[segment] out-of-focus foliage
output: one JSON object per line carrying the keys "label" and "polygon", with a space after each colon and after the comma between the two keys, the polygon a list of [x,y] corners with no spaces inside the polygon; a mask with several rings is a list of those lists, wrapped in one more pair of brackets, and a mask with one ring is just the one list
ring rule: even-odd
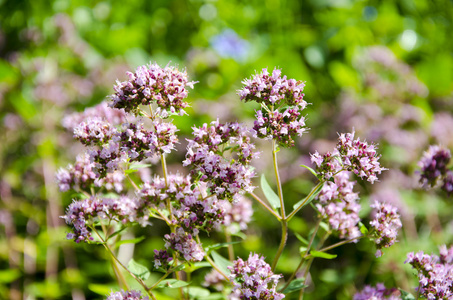
{"label": "out-of-focus foliage", "polygon": [[[251,123],[254,106],[240,102],[236,93],[242,79],[265,67],[280,67],[288,77],[306,81],[305,100],[311,104],[307,113],[307,125],[312,130],[297,141],[296,151],[285,151],[280,161],[286,199],[295,204],[312,188],[311,175],[299,164],[308,164],[309,152],[330,150],[337,132],[350,131],[353,126],[359,136],[379,143],[384,166],[390,169],[373,189],[363,186],[360,195],[363,201],[378,197],[398,205],[403,218],[404,232],[400,234],[399,242],[380,259],[374,259],[372,246],[364,241],[339,248],[337,260],[315,260],[311,272],[312,281],[304,299],[348,299],[365,284],[381,282],[413,291],[417,283],[409,267],[403,264],[407,252],[420,250],[437,252],[437,246],[453,242],[451,196],[419,189],[416,163],[430,144],[437,143],[453,149],[453,3],[448,0],[355,1],[349,0],[180,1],[176,0],[86,1],[54,0],[42,1],[0,0],[0,299],[99,299],[117,287],[107,255],[100,246],[77,245],[64,239],[68,230],[59,217],[75,195],[58,192],[54,175],[58,168],[74,162],[80,148],[72,139],[72,133],[63,129],[62,121],[65,116],[101,102],[109,94],[116,79],[125,80],[125,71],[152,61],[164,65],[171,61],[187,69],[192,80],[200,81],[190,95],[189,117],[174,119],[182,136],[188,135],[193,124],[200,125],[218,117],[221,121],[240,120]],[[279,242],[278,222],[269,222],[267,212],[257,207],[245,241],[238,245],[237,255],[245,258],[251,250],[272,259]],[[287,276],[298,262],[299,240],[292,234],[277,270]],[[150,266],[153,250],[162,246],[160,238],[146,240],[135,246],[134,259]],[[306,236],[313,224],[312,210],[293,218],[289,226],[293,231]],[[162,229],[156,226],[133,234],[159,236]],[[262,144],[262,162],[270,161],[270,145]],[[179,157],[168,163],[178,163],[183,159],[185,143],[180,145]],[[269,166],[256,165],[259,172],[270,172]],[[199,282],[204,274],[201,269],[194,281]],[[127,262],[131,249],[121,254]]]}

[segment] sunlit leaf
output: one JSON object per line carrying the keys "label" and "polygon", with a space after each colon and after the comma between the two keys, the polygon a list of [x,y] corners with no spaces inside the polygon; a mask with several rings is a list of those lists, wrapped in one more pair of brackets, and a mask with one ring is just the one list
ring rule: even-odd
{"label": "sunlit leaf", "polygon": [[305,281],[305,279],[303,278],[299,278],[294,280],[282,291],[281,292],[285,294],[291,293],[302,289],[308,286],[304,283]]}
{"label": "sunlit leaf", "polygon": [[231,262],[222,256],[217,253],[217,252],[213,250],[211,253],[211,255],[215,263],[221,271],[225,274],[230,274],[230,269],[229,271],[228,266],[232,266],[232,262]]}
{"label": "sunlit leaf", "polygon": [[266,179],[264,174],[262,174],[261,179],[261,187],[264,194],[267,199],[274,210],[276,210],[280,208],[281,207],[280,202],[280,200],[278,196],[271,187]]}
{"label": "sunlit leaf", "polygon": [[148,268],[138,263],[133,259],[131,259],[128,264],[128,269],[135,275],[143,280],[147,280],[149,278],[150,274],[150,272]]}
{"label": "sunlit leaf", "polygon": [[310,255],[313,257],[315,257],[327,259],[333,259],[337,257],[337,255],[335,254],[331,254],[324,252],[312,250],[311,252],[310,250]]}
{"label": "sunlit leaf", "polygon": [[157,286],[157,288],[178,288],[186,286],[190,284],[190,283],[183,281],[175,279],[164,279],[166,280],[162,280]]}

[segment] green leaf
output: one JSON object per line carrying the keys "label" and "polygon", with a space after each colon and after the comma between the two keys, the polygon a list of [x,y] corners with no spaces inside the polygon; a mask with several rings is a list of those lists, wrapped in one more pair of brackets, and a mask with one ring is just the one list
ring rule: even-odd
{"label": "green leaf", "polygon": [[217,266],[223,273],[228,275],[229,274],[231,273],[229,269],[226,267],[231,266],[232,266],[232,262],[231,262],[220,255],[215,251],[213,250],[211,253],[211,255],[214,261]]}
{"label": "green leaf", "polygon": [[312,257],[315,257],[327,259],[333,259],[337,257],[337,255],[335,254],[331,254],[324,252],[322,252],[313,250],[309,252]]}
{"label": "green leaf", "polygon": [[150,274],[150,272],[148,268],[138,263],[133,259],[132,258],[129,262],[127,268],[128,266],[129,271],[135,275],[143,280],[147,280],[149,278]]}
{"label": "green leaf", "polygon": [[359,222],[360,230],[363,235],[366,236],[368,235],[369,231],[365,225],[361,222]]}
{"label": "green leaf", "polygon": [[123,244],[128,244],[133,243],[131,244],[136,244],[144,240],[145,238],[144,236],[140,236],[142,237],[138,237],[133,239],[123,240],[121,240],[115,243],[115,248],[116,248]]}
{"label": "green leaf", "polygon": [[308,245],[308,240],[307,240],[300,235],[301,234],[295,233],[294,234],[298,240],[302,242],[304,245]]}
{"label": "green leaf", "polygon": [[208,296],[202,298],[202,300],[224,300],[225,298],[225,296],[223,294],[219,293],[213,293]]}
{"label": "green leaf", "polygon": [[231,245],[236,244],[242,242],[240,241],[232,241],[234,242],[219,243],[212,245],[208,246],[205,248],[205,252],[209,254],[212,250],[216,250],[221,248],[226,247],[229,245]]}
{"label": "green leaf", "polygon": [[304,284],[305,280],[304,278],[299,278],[292,281],[291,282],[283,291],[281,291],[282,293],[287,294],[300,290],[308,286],[309,285]]}
{"label": "green leaf", "polygon": [[322,183],[312,194],[307,200],[307,197],[306,197],[298,202],[293,206],[293,209],[297,209],[304,201],[306,201],[303,206],[303,207],[310,203],[315,199],[322,189],[323,185]]}
{"label": "green leaf", "polygon": [[190,284],[190,283],[183,281],[175,279],[167,279],[163,280],[155,287],[160,288],[178,288],[186,286]]}
{"label": "green leaf", "polygon": [[117,287],[112,285],[98,284],[89,284],[88,286],[89,290],[93,291],[93,292],[103,296],[110,294],[110,293]]}
{"label": "green leaf", "polygon": [[303,246],[299,247],[299,251],[301,255],[302,253],[304,256],[307,250],[307,247]]}
{"label": "green leaf", "polygon": [[329,225],[327,223],[323,222],[321,222],[319,226],[325,230],[327,232],[330,230]]}
{"label": "green leaf", "polygon": [[300,166],[305,168],[309,170],[317,179],[318,177],[318,175],[315,170],[310,167],[309,167],[305,165],[300,165]]}
{"label": "green leaf", "polygon": [[271,187],[267,181],[264,174],[262,174],[261,179],[261,187],[265,196],[274,210],[276,210],[280,208],[280,199],[278,196]]}
{"label": "green leaf", "polygon": [[0,283],[10,283],[14,281],[20,277],[21,276],[21,272],[17,269],[9,269],[7,270],[0,270]]}
{"label": "green leaf", "polygon": [[151,166],[151,164],[144,164],[134,163],[129,166],[129,169],[125,170],[125,174],[129,174],[133,173],[138,172],[138,170],[142,168],[146,168]]}
{"label": "green leaf", "polygon": [[401,293],[401,299],[404,300],[415,300],[415,298],[412,294],[401,289],[399,289]]}
{"label": "green leaf", "polygon": [[198,287],[189,287],[187,290],[188,294],[193,298],[198,299],[204,299],[210,295],[210,291],[206,289]]}
{"label": "green leaf", "polygon": [[212,266],[208,263],[210,262],[196,262],[192,264],[191,264],[185,268],[185,269],[187,273],[191,273],[198,269],[207,267],[211,267]]}

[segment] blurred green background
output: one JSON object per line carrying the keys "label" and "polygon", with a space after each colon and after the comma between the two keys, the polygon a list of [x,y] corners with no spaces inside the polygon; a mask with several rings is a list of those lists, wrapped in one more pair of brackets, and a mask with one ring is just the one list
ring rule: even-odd
{"label": "blurred green background", "polygon": [[[412,291],[417,284],[410,268],[403,264],[407,252],[420,250],[437,252],[437,246],[453,242],[452,207],[445,194],[420,190],[417,185],[417,161],[429,144],[440,143],[453,150],[453,1],[446,0],[355,1],[351,0],[173,1],[169,0],[91,1],[50,0],[46,1],[0,0],[0,242],[0,299],[103,299],[102,294],[117,288],[106,254],[100,246],[78,245],[65,239],[66,226],[60,217],[73,196],[57,190],[54,174],[57,169],[73,162],[81,148],[72,141],[72,133],[64,130],[61,123],[64,116],[101,102],[113,91],[112,87],[116,79],[124,80],[126,71],[151,61],[163,66],[170,62],[187,69],[191,80],[199,81],[189,95],[189,117],[175,119],[183,143],[194,123],[198,126],[218,117],[221,121],[238,120],[253,123],[253,104],[243,105],[236,94],[243,80],[261,69],[278,67],[290,78],[306,81],[305,100],[311,104],[306,110],[309,133],[298,140],[296,149],[284,150],[280,163],[288,207],[300,200],[312,187],[311,175],[298,165],[308,162],[308,153],[328,151],[338,132],[355,129],[359,136],[380,143],[384,166],[390,168],[379,184],[358,186],[365,208],[370,197],[381,197],[399,204],[405,227],[399,242],[380,259],[375,259],[373,246],[365,241],[337,249],[338,258],[333,261],[314,261],[311,284],[304,299],[351,299],[354,292],[365,284],[385,283]],[[270,222],[265,211],[256,207],[253,223],[249,225],[248,237],[238,248],[238,254],[245,259],[250,251],[261,253],[271,260],[279,241],[280,230],[277,222]],[[287,276],[298,261],[298,241],[291,233],[288,246],[277,271]],[[161,246],[161,238],[156,235],[138,245],[133,258],[151,265],[152,250]],[[313,212],[310,208],[289,224],[294,232],[307,235],[313,223]],[[271,166],[257,164],[257,169],[272,178]],[[184,154],[182,150],[170,161],[176,169]],[[270,156],[270,145],[262,143],[264,159]]]}

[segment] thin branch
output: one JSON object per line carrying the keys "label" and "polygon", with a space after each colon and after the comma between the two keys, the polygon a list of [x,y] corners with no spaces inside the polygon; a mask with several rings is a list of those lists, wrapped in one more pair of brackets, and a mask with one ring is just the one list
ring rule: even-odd
{"label": "thin branch", "polygon": [[261,199],[255,194],[252,192],[249,194],[256,200],[265,208],[271,213],[280,221],[282,219],[280,215],[279,215],[271,208]]}

